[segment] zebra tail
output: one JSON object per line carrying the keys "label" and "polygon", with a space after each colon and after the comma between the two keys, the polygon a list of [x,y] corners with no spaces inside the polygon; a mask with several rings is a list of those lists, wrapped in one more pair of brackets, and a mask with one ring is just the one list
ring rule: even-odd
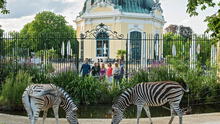
{"label": "zebra tail", "polygon": [[182,80],[181,80],[180,84],[182,87],[183,91],[188,93],[189,92],[189,88],[187,84]]}

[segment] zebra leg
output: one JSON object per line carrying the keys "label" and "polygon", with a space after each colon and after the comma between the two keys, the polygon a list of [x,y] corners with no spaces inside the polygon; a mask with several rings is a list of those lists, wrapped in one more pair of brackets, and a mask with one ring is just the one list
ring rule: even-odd
{"label": "zebra leg", "polygon": [[31,119],[33,115],[32,116],[32,111],[31,107],[30,98],[27,91],[24,91],[23,95],[22,96],[22,102],[27,113],[30,123],[31,123]]}
{"label": "zebra leg", "polygon": [[48,109],[46,110],[44,110],[43,117],[43,124],[44,124],[45,120],[47,116]]}
{"label": "zebra leg", "polygon": [[56,124],[59,124],[58,117],[59,119],[59,112],[58,114],[59,108],[59,106],[55,105],[53,106],[53,110],[56,120]]}
{"label": "zebra leg", "polygon": [[169,124],[172,124],[173,120],[175,116],[175,113],[173,108],[171,107],[173,106],[170,106],[171,116],[171,120],[170,118]]}
{"label": "zebra leg", "polygon": [[146,112],[148,119],[149,117],[150,123],[151,124],[153,124],[151,117],[150,110],[149,111],[149,106],[144,106],[144,108]]}
{"label": "zebra leg", "polygon": [[178,103],[173,103],[175,104],[171,104],[172,107],[176,113],[179,117],[179,124],[182,124],[182,120],[183,114],[182,110],[180,108]]}
{"label": "zebra leg", "polygon": [[33,112],[31,120],[31,124],[35,124],[36,123],[38,118],[39,118],[40,110],[41,106],[40,108],[40,104],[37,104],[37,102],[34,98],[32,99],[31,100],[31,104],[32,112]]}
{"label": "zebra leg", "polygon": [[137,124],[139,124],[139,118],[140,118],[143,106],[144,105],[137,105]]}

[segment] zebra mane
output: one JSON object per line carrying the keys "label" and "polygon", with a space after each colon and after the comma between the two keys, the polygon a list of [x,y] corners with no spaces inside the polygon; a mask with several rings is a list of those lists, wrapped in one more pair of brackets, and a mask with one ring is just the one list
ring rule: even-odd
{"label": "zebra mane", "polygon": [[65,102],[64,101],[68,102],[72,104],[74,108],[78,108],[77,107],[74,103],[72,97],[62,88],[58,86],[57,87],[58,90],[61,94],[61,100],[62,100],[61,104]]}
{"label": "zebra mane", "polygon": [[131,95],[132,91],[132,90],[135,88],[132,87],[128,88],[124,91],[120,94],[122,95],[119,95],[116,99],[115,101],[114,99],[114,104],[111,106],[114,107],[118,108],[119,106],[118,107],[119,101],[122,97],[123,95],[127,94],[127,93]]}

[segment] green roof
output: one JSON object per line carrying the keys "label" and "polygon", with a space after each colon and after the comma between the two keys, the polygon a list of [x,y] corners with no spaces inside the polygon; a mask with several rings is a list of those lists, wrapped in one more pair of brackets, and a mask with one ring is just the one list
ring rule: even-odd
{"label": "green roof", "polygon": [[151,9],[152,11],[152,7],[154,3],[154,1],[152,0],[86,0],[84,4],[84,7],[82,12],[83,14],[86,10],[87,9],[95,3],[101,1],[107,1],[113,4],[115,8],[117,8],[121,10],[123,12],[140,13],[150,13]]}

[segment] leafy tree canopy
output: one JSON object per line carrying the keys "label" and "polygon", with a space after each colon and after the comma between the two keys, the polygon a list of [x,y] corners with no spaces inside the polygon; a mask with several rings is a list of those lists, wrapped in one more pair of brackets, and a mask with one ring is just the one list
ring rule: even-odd
{"label": "leafy tree canopy", "polygon": [[[188,0],[187,8],[187,12],[191,15],[189,16],[195,16],[199,14],[197,11],[197,8],[200,7],[202,7],[199,9],[204,10],[208,7],[213,7],[217,6],[220,7],[220,1],[217,3],[214,2],[214,0]],[[212,32],[211,36],[215,38],[216,40],[220,40],[220,29],[219,31],[220,27],[220,9],[218,9],[217,12],[216,11],[213,15],[209,16],[206,16],[208,17],[204,20],[208,23],[208,30],[207,28],[206,32]]]}
{"label": "leafy tree canopy", "polygon": [[169,26],[165,28],[166,32],[170,32],[174,34],[178,34],[177,33],[181,35],[182,37],[187,38],[191,38],[193,31],[191,28],[192,27],[189,27],[181,25],[180,26],[171,24],[170,26],[169,24]]}
{"label": "leafy tree canopy", "polygon": [[[66,42],[69,40],[73,40],[74,37],[75,39],[75,31],[72,27],[67,25],[67,22],[64,17],[60,15],[55,15],[57,14],[48,11],[44,11],[42,12],[37,14],[32,22],[26,24],[20,32],[20,36],[24,39],[22,42],[21,40],[22,45],[30,48],[35,51],[38,50],[47,49],[56,48],[54,49],[60,48],[62,42]],[[30,39],[28,40],[24,40],[26,39]]]}
{"label": "leafy tree canopy", "polygon": [[6,9],[6,0],[0,0],[0,13],[5,14],[9,13],[9,10]]}

